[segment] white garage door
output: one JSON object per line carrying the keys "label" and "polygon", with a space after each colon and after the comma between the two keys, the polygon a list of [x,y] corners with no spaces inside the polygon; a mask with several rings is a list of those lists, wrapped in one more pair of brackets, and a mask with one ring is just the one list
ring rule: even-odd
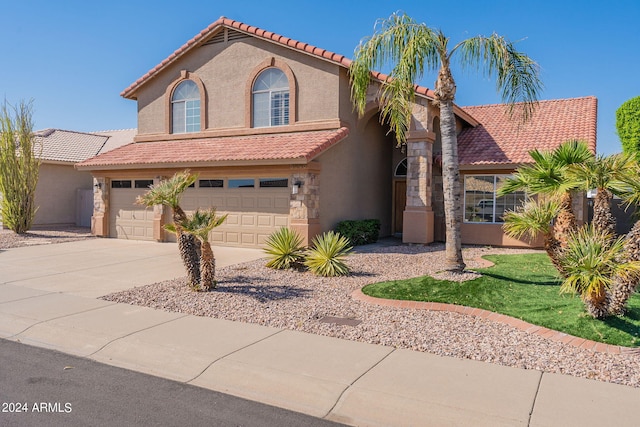
{"label": "white garage door", "polygon": [[220,215],[228,214],[227,220],[220,226],[214,229],[210,235],[211,243],[219,245],[261,247],[268,236],[278,229],[289,225],[289,195],[288,178],[247,178],[245,179],[201,179],[197,181],[195,187],[187,189],[183,195],[180,204],[187,213],[192,212],[198,208],[203,209],[215,207]]}
{"label": "white garage door", "polygon": [[152,208],[147,208],[141,205],[135,203],[136,197],[143,194],[154,180],[146,180],[112,180],[110,192],[110,237],[135,240],[154,240],[153,233],[153,223],[154,213]]}

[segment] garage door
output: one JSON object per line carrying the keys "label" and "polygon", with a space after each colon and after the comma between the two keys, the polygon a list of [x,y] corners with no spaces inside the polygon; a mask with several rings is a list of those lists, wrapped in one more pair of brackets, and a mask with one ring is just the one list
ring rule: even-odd
{"label": "garage door", "polygon": [[219,215],[228,214],[228,218],[223,224],[212,231],[210,238],[212,244],[236,246],[261,247],[268,236],[281,227],[289,226],[289,195],[288,178],[245,178],[243,179],[201,179],[197,181],[194,188],[187,189],[181,199],[181,205],[186,212],[193,212],[196,208],[205,209],[215,206]]}
{"label": "garage door", "polygon": [[147,180],[112,180],[110,192],[110,237],[135,240],[154,240],[153,233],[153,223],[154,213],[152,208],[146,208],[135,203],[136,198],[144,193],[153,182],[151,179]]}

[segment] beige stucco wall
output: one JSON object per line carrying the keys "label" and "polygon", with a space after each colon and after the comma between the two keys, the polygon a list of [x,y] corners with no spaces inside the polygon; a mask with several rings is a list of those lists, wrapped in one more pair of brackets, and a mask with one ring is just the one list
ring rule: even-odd
{"label": "beige stucco wall", "polygon": [[305,122],[338,118],[339,100],[339,66],[305,54],[255,38],[246,38],[238,41],[201,46],[196,48],[153,78],[138,91],[138,135],[165,133],[165,91],[180,75],[180,70],[187,70],[201,79],[206,89],[208,109],[207,115],[208,129],[241,128],[245,126],[245,114],[248,108],[246,92],[256,68],[270,58],[282,61],[292,70],[297,83],[297,114],[299,122]]}
{"label": "beige stucco wall", "polygon": [[358,219],[379,219],[382,225],[380,233],[382,236],[391,234],[392,198],[392,175],[394,142],[379,123],[376,117],[370,119],[361,131],[357,127],[351,131],[349,137],[327,151],[318,159],[322,166],[320,177],[320,223],[323,231],[333,229],[339,221]]}
{"label": "beige stucco wall", "polygon": [[82,172],[75,170],[73,165],[41,163],[35,198],[36,204],[39,208],[35,215],[34,225],[72,225],[76,223],[76,197],[77,189],[92,189],[92,175],[88,172]]}

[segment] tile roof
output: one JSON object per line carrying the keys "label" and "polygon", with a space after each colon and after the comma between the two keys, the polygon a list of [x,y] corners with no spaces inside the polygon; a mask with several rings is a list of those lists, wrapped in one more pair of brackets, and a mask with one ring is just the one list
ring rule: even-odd
{"label": "tile roof", "polygon": [[533,147],[542,150],[551,150],[569,139],[581,139],[586,141],[594,153],[596,149],[597,101],[595,97],[577,98],[541,101],[530,121],[523,125],[516,119],[510,119],[506,113],[506,108],[504,104],[467,107],[462,107],[466,112],[474,117],[481,125],[464,129],[458,137],[459,157],[460,165],[490,165],[526,163],[532,161],[528,153]]}
{"label": "tile roof", "polygon": [[34,132],[37,144],[42,144],[42,150],[40,158],[44,161],[74,163],[81,162],[98,154],[106,152],[119,146],[133,142],[133,138],[137,132],[137,129],[132,129],[109,131],[90,133],[64,130],[60,129],[46,129]]}
{"label": "tile roof", "polygon": [[108,140],[108,136],[56,129],[46,129],[41,131],[35,132],[35,138],[37,143],[42,144],[41,160],[73,163],[85,160],[96,155]]}
{"label": "tile roof", "polygon": [[345,138],[349,133],[348,128],[344,127],[334,130],[228,137],[147,142],[140,142],[129,144],[87,160],[76,165],[79,169],[91,170],[121,167],[125,168],[164,165],[187,165],[193,167],[220,164],[258,164],[262,162],[271,163],[306,163],[316,157],[331,146]]}
{"label": "tile roof", "polygon": [[[342,55],[305,43],[250,25],[224,17],[219,18],[179,48],[157,65],[121,92],[121,96],[130,99],[136,99],[135,91],[148,80],[157,74],[193,48],[209,40],[211,36],[224,27],[232,29],[281,45],[294,49],[336,64],[349,69],[352,60]],[[415,93],[433,99],[435,94],[431,89],[415,84]],[[387,75],[373,70],[371,74],[373,79],[383,82],[390,78]],[[466,116],[459,107],[455,106],[455,113],[463,116],[465,120],[469,119],[474,124],[472,118]]]}

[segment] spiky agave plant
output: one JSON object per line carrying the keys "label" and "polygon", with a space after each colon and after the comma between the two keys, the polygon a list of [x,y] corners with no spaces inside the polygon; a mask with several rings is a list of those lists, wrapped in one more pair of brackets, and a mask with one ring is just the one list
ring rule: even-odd
{"label": "spiky agave plant", "polygon": [[313,273],[324,277],[341,276],[349,274],[350,268],[345,264],[344,259],[352,249],[348,238],[332,231],[330,231],[314,238],[312,248],[307,251],[304,263]]}
{"label": "spiky agave plant", "polygon": [[561,260],[561,264],[567,275],[561,287],[562,292],[579,294],[585,304],[588,313],[595,318],[602,318],[608,315],[611,291],[614,276],[628,277],[640,275],[640,261],[623,261],[624,243],[623,238],[613,238],[610,234],[591,225],[583,227],[576,232],[571,234],[569,242]]}
{"label": "spiky agave plant", "polygon": [[304,253],[303,242],[301,236],[296,232],[286,227],[282,227],[270,235],[265,242],[266,247],[264,250],[269,256],[270,260],[265,265],[270,268],[279,269],[299,268],[302,264]]}

